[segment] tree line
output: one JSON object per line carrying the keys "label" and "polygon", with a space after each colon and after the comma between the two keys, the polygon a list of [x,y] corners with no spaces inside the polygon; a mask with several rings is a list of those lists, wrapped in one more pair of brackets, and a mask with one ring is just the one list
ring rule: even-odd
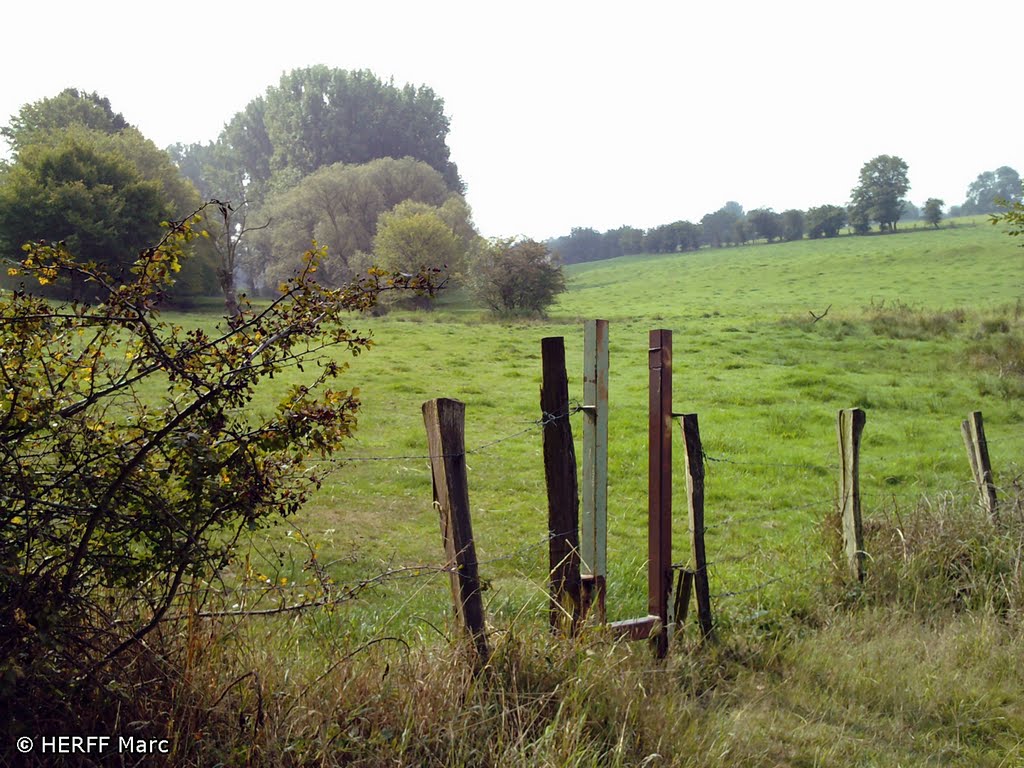
{"label": "tree line", "polygon": [[[159,222],[181,220],[208,199],[216,202],[169,295],[180,302],[221,292],[230,317],[239,313],[241,292],[271,295],[301,266],[301,256],[313,242],[326,248],[316,279],[324,285],[340,286],[374,268],[395,273],[415,273],[427,266],[440,266],[448,283],[469,286],[482,305],[514,313],[535,306],[538,294],[522,295],[533,278],[494,288],[506,271],[491,269],[496,262],[546,274],[552,272],[550,253],[528,240],[483,240],[475,227],[457,166],[451,161],[447,140],[449,122],[442,99],[427,86],[397,85],[366,70],[349,71],[318,66],[291,71],[232,117],[214,141],[158,149],[102,96],[71,89],[22,107],[1,132],[12,149],[12,160],[0,164],[0,254],[13,264],[26,241],[64,242],[78,257],[125,271],[142,249],[160,238]],[[56,280],[41,289],[55,297],[87,299],[90,287]],[[565,287],[560,274],[547,287]]]}
{"label": "tree line", "polygon": [[[160,223],[183,219],[205,200],[218,201],[167,296],[184,304],[199,295],[223,294],[228,315],[238,314],[240,293],[272,295],[301,265],[300,255],[313,243],[327,247],[316,278],[326,285],[340,285],[375,268],[411,275],[425,266],[441,266],[448,285],[465,285],[483,306],[537,283],[489,266],[497,263],[520,264],[528,254],[532,268],[564,288],[564,278],[553,278],[552,252],[565,264],[639,253],[673,253],[749,243],[834,237],[846,228],[854,234],[894,230],[900,220],[921,219],[938,226],[945,202],[932,198],[919,209],[906,199],[908,166],[900,157],[881,155],[865,164],[847,205],[825,204],[805,210],[745,209],[733,200],[695,222],[681,220],[643,230],[628,225],[604,233],[581,227],[538,247],[512,240],[484,240],[476,230],[461,178],[447,147],[449,124],[442,99],[427,86],[397,85],[366,70],[348,71],[320,66],[290,71],[231,118],[214,141],[159,149],[101,96],[72,89],[24,106],[0,132],[11,147],[12,159],[0,162],[0,257],[16,261],[25,242],[63,242],[82,259],[127,270],[140,251],[160,238]],[[1020,200],[1020,176],[1007,166],[978,175],[955,214],[995,211],[996,200]],[[41,289],[56,297],[88,298],[92,286],[56,280]],[[498,311],[519,311],[535,302],[520,295],[504,300]],[[493,286],[502,277],[514,285]]]}
{"label": "tree line", "polygon": [[[777,212],[768,207],[745,211],[737,201],[730,201],[717,210],[705,214],[699,222],[681,220],[643,230],[627,225],[601,233],[593,228],[576,227],[569,234],[548,240],[548,246],[568,264],[645,253],[673,253],[740,245],[760,240],[771,242],[837,237],[845,230],[852,234],[868,234],[876,224],[880,232],[895,231],[900,220],[922,221],[935,227],[943,220],[945,201],[931,197],[919,208],[905,197],[909,189],[908,166],[900,157],[881,155],[865,163],[847,205],[825,204],[805,210],[793,209]],[[1013,168],[1004,167],[980,174],[967,190],[965,202],[950,209],[949,216],[991,213],[1001,210],[1001,201],[1012,204],[1022,199],[1021,178]]]}

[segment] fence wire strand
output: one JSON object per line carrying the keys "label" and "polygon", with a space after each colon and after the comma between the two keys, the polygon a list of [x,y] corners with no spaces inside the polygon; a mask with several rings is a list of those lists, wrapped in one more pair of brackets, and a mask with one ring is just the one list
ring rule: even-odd
{"label": "fence wire strand", "polygon": [[539,419],[529,421],[528,426],[523,429],[457,453],[445,454],[413,454],[389,456],[363,456],[333,457],[324,461],[324,463],[338,464],[364,462],[414,461],[426,461],[441,458],[449,458],[462,457],[481,453],[499,444],[522,437],[557,421],[570,418],[577,413],[582,411],[582,406],[575,404],[565,414],[552,414],[546,413]]}
{"label": "fence wire strand", "polygon": [[[566,413],[543,413],[541,418],[525,422],[524,428],[453,454],[416,453],[390,456],[341,456],[323,460],[334,464],[412,461],[424,461],[481,454],[499,445],[538,431],[555,422],[570,418],[584,409],[579,401],[573,399]],[[755,524],[771,527],[770,523],[789,523],[805,517],[812,519],[819,513],[822,519],[836,507],[837,499],[831,499],[747,513],[739,512],[731,513],[704,527],[704,531],[732,529]],[[368,587],[382,586],[388,582],[425,576],[434,577],[455,571],[459,566],[453,562],[445,564],[420,565],[396,567],[389,566],[377,577],[335,585],[331,601],[343,601],[346,594]],[[716,464],[748,468],[783,469],[803,470],[816,480],[841,468],[833,463],[750,461],[719,455],[713,455],[701,449],[705,470]],[[718,591],[708,596],[718,602],[759,593],[775,585],[792,580],[827,567],[827,561],[821,561],[789,572],[771,577],[750,586]],[[579,530],[547,534],[534,541],[529,541],[508,553],[475,560],[478,567],[528,558],[554,539],[579,535]],[[870,490],[860,494],[862,499],[876,506],[905,503],[911,506],[929,502],[926,492],[901,489],[889,492]],[[719,567],[732,564],[750,564],[770,558],[772,553],[762,547],[739,554],[725,554],[705,563],[703,569],[718,583]],[[286,587],[269,587],[280,598],[292,590],[297,593],[302,587],[297,584]],[[968,495],[975,484],[971,481],[961,481],[962,495]],[[300,603],[293,608],[315,607],[317,602],[300,604],[305,595],[300,595]],[[695,570],[678,562],[672,565],[673,569]],[[764,507],[763,503],[754,502],[748,506]],[[267,613],[280,611],[271,607]],[[1001,441],[989,439],[988,443]],[[257,591],[258,585],[250,588]]]}

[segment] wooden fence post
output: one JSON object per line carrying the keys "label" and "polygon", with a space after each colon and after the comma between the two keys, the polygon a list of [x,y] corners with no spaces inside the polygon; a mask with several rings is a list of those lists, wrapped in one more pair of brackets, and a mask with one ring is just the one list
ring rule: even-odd
{"label": "wooden fence post", "polygon": [[974,479],[978,488],[983,507],[991,520],[995,521],[997,517],[997,497],[983,423],[981,411],[973,411],[961,425],[961,429]]}
{"label": "wooden fence post", "polygon": [[454,608],[457,619],[471,635],[474,642],[479,667],[485,664],[489,656],[476,554],[471,525],[465,453],[464,430],[465,404],[456,400],[441,398],[425,402],[422,407],[427,434],[433,481],[434,503],[439,512],[442,537],[449,568]]}
{"label": "wooden fence post", "polygon": [[581,558],[584,613],[594,610],[596,622],[604,624],[606,619],[607,529],[609,347],[608,320],[587,320],[584,324],[583,463]]}
{"label": "wooden fence post", "polygon": [[672,532],[671,525],[672,501],[672,332],[668,330],[652,330],[649,334],[649,546],[648,573],[649,615],[658,617],[661,625],[653,639],[656,657],[662,658],[667,654],[669,600],[672,587]]}
{"label": "wooden fence post", "polygon": [[580,560],[578,535],[579,505],[576,458],[569,412],[568,384],[565,363],[564,339],[560,337],[542,338],[542,380],[540,399],[543,422],[543,450],[548,501],[550,622],[552,629],[568,626],[568,634],[574,634],[582,612],[580,576]]}
{"label": "wooden fence post", "polygon": [[864,552],[859,475],[861,435],[866,422],[866,414],[862,409],[854,408],[839,411],[837,423],[840,460],[840,476],[838,501],[842,524],[843,545],[847,556],[851,576],[859,581],[863,581],[864,573]]}
{"label": "wooden fence post", "polygon": [[[697,414],[686,414],[680,418],[686,453],[686,467],[687,491],[694,588],[696,598],[698,622],[704,639],[712,639],[713,630],[704,536],[704,457],[701,441]],[[685,610],[683,617],[676,620],[681,622],[685,615]]]}

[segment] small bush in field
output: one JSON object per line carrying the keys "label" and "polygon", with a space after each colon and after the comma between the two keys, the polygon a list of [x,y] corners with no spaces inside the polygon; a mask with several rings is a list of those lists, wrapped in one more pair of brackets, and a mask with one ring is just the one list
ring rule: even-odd
{"label": "small bush in field", "polygon": [[567,289],[562,269],[546,246],[531,239],[521,240],[507,239],[492,242],[483,252],[476,263],[471,283],[473,292],[479,301],[497,315],[543,315],[560,293]]}

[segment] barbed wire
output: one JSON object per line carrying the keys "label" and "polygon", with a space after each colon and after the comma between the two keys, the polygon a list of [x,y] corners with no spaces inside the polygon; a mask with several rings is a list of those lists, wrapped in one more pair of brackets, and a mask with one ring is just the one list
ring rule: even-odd
{"label": "barbed wire", "polygon": [[[353,600],[367,589],[405,580],[455,573],[461,568],[455,561],[444,564],[419,564],[394,567],[389,564],[373,576],[345,581],[324,580],[321,574],[304,582],[292,581],[283,584],[278,577],[255,577],[256,583],[245,583],[212,591],[223,599],[235,595],[253,594],[256,598],[251,605],[245,606],[237,603],[230,608],[169,615],[161,621],[165,623],[179,621],[190,618],[217,618],[269,616],[299,612],[311,609],[335,607]],[[478,566],[519,559],[555,539],[579,533],[577,531],[564,531],[547,534],[535,541],[522,545],[510,553],[476,560]],[[284,600],[281,604],[263,608],[267,601]],[[288,602],[289,595],[298,597],[292,602]]]}
{"label": "barbed wire", "polygon": [[577,404],[571,406],[567,413],[559,414],[544,413],[541,418],[528,422],[528,426],[523,429],[507,435],[457,453],[443,454],[414,454],[387,456],[363,456],[333,457],[315,463],[325,463],[338,464],[364,462],[410,461],[419,460],[425,461],[441,458],[454,458],[481,453],[499,444],[518,438],[542,428],[554,422],[569,418],[583,410],[583,406]]}
{"label": "barbed wire", "polygon": [[819,563],[782,575],[770,578],[756,585],[746,588],[710,594],[711,599],[723,600],[738,596],[759,592],[774,584],[789,580],[817,569],[821,567]]}
{"label": "barbed wire", "polygon": [[825,512],[833,508],[833,504],[822,502],[816,502],[811,504],[771,509],[760,513],[730,513],[718,521],[704,526],[704,532],[732,527],[743,524],[767,521],[789,522],[792,518],[792,513],[805,513],[809,510],[817,510]]}
{"label": "barbed wire", "polygon": [[806,462],[793,463],[787,462],[753,462],[740,460],[719,456],[712,456],[702,449],[702,457],[705,463],[716,463],[729,464],[738,466],[784,468],[793,468],[813,470],[817,472],[826,473],[839,470],[839,465],[819,465]]}
{"label": "barbed wire", "polygon": [[[361,590],[394,581],[456,572],[460,566],[452,562],[445,565],[438,564],[389,567],[376,576],[331,585],[331,593],[312,599],[305,594],[316,583],[282,585],[272,584],[247,586],[242,589],[263,593],[250,608],[237,611],[210,612],[205,615],[258,615],[335,605],[349,600]],[[409,454],[390,456],[342,456],[326,460],[336,464],[363,462],[422,461],[479,454],[496,446],[522,437],[563,419],[568,419],[585,409],[578,401],[573,401],[565,413],[542,413],[541,418],[529,421],[524,428],[453,454]],[[827,512],[835,508],[837,499],[798,504],[751,513],[733,513],[704,527],[704,531],[728,528],[771,520],[783,523],[792,522],[794,514],[811,511]],[[819,476],[838,471],[840,465],[796,462],[749,461],[720,455],[712,455],[702,450],[704,465],[722,464],[754,468],[779,468],[805,470]],[[768,588],[826,567],[823,561],[787,573],[773,576],[751,586],[711,593],[711,599],[721,601],[761,592]],[[476,559],[477,567],[518,560],[530,555],[554,539],[580,533],[576,530],[548,534],[524,544],[507,553]],[[873,504],[906,501],[913,504],[928,503],[927,491],[890,491],[870,489],[861,493],[861,499]],[[759,548],[740,554],[726,554],[706,563],[702,570],[714,572],[716,582],[719,569],[724,565],[749,563],[771,557],[771,552]],[[282,605],[256,610],[252,608],[274,599],[283,599]],[[974,481],[963,480],[958,483],[968,496]],[[286,605],[286,594],[300,594],[294,605]],[[1007,442],[1004,437],[986,442]],[[683,568],[682,564],[672,564],[674,569]],[[762,508],[764,503],[752,502]]]}

